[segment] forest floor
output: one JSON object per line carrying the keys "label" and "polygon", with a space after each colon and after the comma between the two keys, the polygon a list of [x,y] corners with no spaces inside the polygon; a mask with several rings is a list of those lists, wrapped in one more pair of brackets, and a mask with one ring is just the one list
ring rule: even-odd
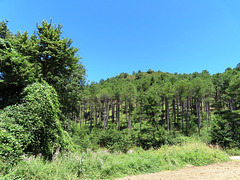
{"label": "forest floor", "polygon": [[227,162],[223,163],[212,164],[212,165],[196,167],[191,165],[181,169],[172,171],[163,171],[158,173],[146,174],[142,175],[130,176],[122,178],[118,178],[117,180],[197,180],[228,180],[240,180],[240,157],[231,157],[232,161]]}

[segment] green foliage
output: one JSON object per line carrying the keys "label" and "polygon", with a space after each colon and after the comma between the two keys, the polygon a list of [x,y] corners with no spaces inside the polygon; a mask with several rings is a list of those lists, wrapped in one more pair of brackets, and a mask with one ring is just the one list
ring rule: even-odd
{"label": "green foliage", "polygon": [[[19,124],[23,124],[25,128],[27,128],[29,132],[31,132],[33,140],[36,144],[30,146],[30,150],[36,153],[41,153],[46,156],[50,157],[55,151],[59,145],[62,149],[67,148],[69,141],[65,139],[67,138],[66,135],[62,129],[59,119],[59,112],[60,114],[58,97],[56,91],[50,86],[46,83],[41,84],[39,83],[35,83],[25,88],[22,94],[24,96],[21,103],[24,105],[20,112],[23,112],[23,118]],[[26,111],[29,114],[25,114]]]}
{"label": "green foliage", "polygon": [[240,147],[240,128],[239,119],[240,117],[238,113],[234,112],[233,113],[224,111],[222,112],[220,112],[216,115],[215,116],[213,123],[212,122],[211,133],[212,143],[216,143],[221,146],[225,148],[227,148]]}
{"label": "green foliage", "polygon": [[141,72],[137,72],[139,73],[134,74],[136,79],[141,79],[143,75]]}
{"label": "green foliage", "polygon": [[122,131],[118,131],[112,128],[109,128],[104,131],[97,129],[98,128],[93,129],[91,133],[88,132],[90,131],[86,128],[80,128],[79,124],[73,124],[71,130],[72,138],[73,136],[73,141],[78,151],[85,151],[88,149],[96,150],[100,147],[104,147],[108,149],[109,149],[110,152],[127,152],[130,148],[134,146],[135,142],[135,138],[134,133],[133,131],[127,129]]}
{"label": "green foliage", "polygon": [[130,104],[133,104],[135,102],[137,95],[136,87],[131,83],[128,83],[124,84],[125,88],[124,86],[123,93],[123,99]]}
{"label": "green foliage", "polygon": [[228,148],[224,150],[231,156],[240,156],[240,148],[239,147],[237,148]]}
{"label": "green foliage", "polygon": [[10,33],[7,27],[8,20],[4,19],[6,20],[1,21],[0,24],[0,38],[4,39],[5,38],[8,36],[9,36]]}
{"label": "green foliage", "polygon": [[82,152],[87,151],[87,149],[97,150],[99,147],[98,143],[98,139],[97,135],[96,138],[94,135],[96,135],[94,132],[96,131],[91,132],[94,133],[91,137],[91,135],[88,128],[80,127],[80,125],[75,123],[74,122],[71,126],[70,130],[69,132],[72,138],[73,144],[77,150],[77,151]]}
{"label": "green foliage", "polygon": [[[29,36],[27,32],[14,35],[7,29],[7,20],[0,22],[0,143],[0,171],[6,171],[8,164],[14,164],[24,152],[35,154],[42,153],[45,158],[50,158],[58,148],[65,149],[71,148],[70,141],[67,133],[62,129],[59,119],[70,132],[76,149],[83,151],[96,150],[100,147],[107,148],[109,152],[125,152],[137,145],[145,149],[160,148],[166,145],[182,144],[189,140],[181,134],[194,135],[198,128],[199,140],[216,143],[226,148],[239,147],[240,143],[239,120],[240,80],[239,65],[233,69],[228,69],[223,73],[219,73],[212,76],[205,70],[200,73],[184,74],[156,72],[150,69],[146,72],[139,71],[130,75],[126,73],[122,73],[118,76],[86,85],[85,76],[86,70],[79,60],[81,59],[77,54],[78,48],[72,47],[72,39],[62,38],[62,26],[45,21],[37,25],[37,31]],[[109,177],[121,168],[117,166],[110,169],[111,165],[102,166],[102,174],[86,175],[85,178],[92,178]],[[82,161],[76,167],[75,174],[69,178],[79,178],[79,174],[98,168],[82,165]],[[211,111],[224,109],[229,109],[231,113],[225,112],[219,113],[211,120]],[[103,156],[103,161],[92,159],[100,168],[104,159],[109,159],[108,152]],[[135,167],[134,173],[142,170],[142,166],[135,165],[131,161],[129,166]],[[190,154],[188,160],[195,161],[194,155]],[[26,174],[37,173],[32,170],[28,171],[23,170]],[[210,137],[208,133],[210,121],[212,126]],[[49,84],[35,83],[45,81]],[[94,153],[87,155],[92,158]],[[202,135],[200,136],[201,128],[203,128]],[[23,166],[28,167],[24,161]],[[81,123],[75,125],[75,121]],[[41,162],[41,158],[35,160]],[[151,166],[147,165],[146,170]]]}
{"label": "green foliage", "polygon": [[126,129],[127,130],[121,131],[121,132],[114,129],[109,129],[105,131],[103,131],[101,132],[98,137],[100,146],[108,148],[111,152],[117,151],[118,152],[122,152],[126,153],[134,144],[134,140],[131,135],[132,135],[130,130]]}
{"label": "green foliage", "polygon": [[[137,131],[137,136],[136,145],[141,147],[146,150],[146,149],[155,148],[159,148],[163,146],[164,145],[176,145],[185,143],[187,139],[187,137],[173,131],[174,132],[168,132],[165,128],[164,126],[153,127],[152,125],[145,122],[143,122],[141,126],[141,131]],[[138,126],[135,126],[135,128],[138,128]]]}
{"label": "green foliage", "polygon": [[17,124],[15,124],[14,119],[10,117],[6,117],[3,115],[4,116],[0,116],[2,118],[4,118],[5,122],[1,121],[0,124],[0,172],[5,172],[7,171],[9,166],[13,165],[15,162],[19,160],[19,158],[23,153],[24,148],[28,142],[29,137],[26,134],[23,127]]}
{"label": "green foliage", "polygon": [[73,123],[71,127],[70,133],[73,139],[73,142],[79,152],[86,151],[89,149],[96,151],[99,147],[106,148],[111,152],[126,152],[135,146],[141,147],[146,150],[152,148],[159,148],[166,144],[171,145],[184,144],[182,143],[186,142],[187,137],[181,135],[181,134],[173,132],[168,133],[164,126],[152,127],[152,125],[146,122],[142,122],[141,126],[141,130],[139,130],[140,123],[136,123],[132,129],[126,129],[119,131],[113,128],[109,127],[105,131],[100,130],[102,129],[94,128],[91,133],[90,133],[88,128],[84,127],[81,128],[79,124]]}
{"label": "green foliage", "polygon": [[[37,25],[37,31],[29,37],[27,32],[22,34],[19,32],[15,36],[7,31],[7,24],[4,21],[0,23],[0,35],[4,36],[0,38],[0,108],[4,108],[8,105],[15,104],[21,91],[28,85],[32,83],[37,82],[43,79],[44,80],[55,88],[59,96],[59,100],[63,108],[62,109],[65,114],[72,112],[78,113],[76,106],[77,106],[82,97],[79,92],[83,88],[85,81],[85,69],[79,60],[81,59],[77,53],[79,48],[72,47],[72,40],[68,38],[62,38],[62,26],[53,24],[52,21],[48,22],[44,20],[42,23]],[[9,35],[5,37],[4,33],[6,30]]]}
{"label": "green foliage", "polygon": [[59,104],[57,95],[55,90],[50,86],[46,83],[35,83],[26,87],[21,95],[22,97],[20,104],[15,105],[7,107],[0,115],[1,142],[0,157],[6,163],[9,161],[17,160],[22,153],[23,152],[27,153],[30,152],[34,154],[42,153],[44,157],[51,158],[53,154],[59,146],[62,149],[70,149],[70,143],[66,134],[62,129],[59,119]]}
{"label": "green foliage", "polygon": [[22,156],[21,161],[6,175],[1,177],[1,175],[0,174],[0,179],[7,179],[5,180],[12,179],[39,179],[50,180],[55,179],[53,180],[62,179],[79,179],[80,171],[80,164],[81,156],[71,153],[65,153],[63,154],[58,156],[58,158],[53,162],[49,161],[45,161],[43,157],[41,155],[33,156]]}
{"label": "green foliage", "polygon": [[152,74],[154,71],[155,70],[149,69],[147,72],[148,74]]}
{"label": "green foliage", "polygon": [[24,87],[28,84],[36,81],[35,76],[36,70],[38,69],[34,69],[32,64],[29,62],[27,57],[17,52],[9,41],[0,38],[0,80],[1,78],[0,85],[0,108],[7,105],[16,103],[16,99],[18,99],[17,95],[18,96]]}
{"label": "green foliage", "polygon": [[19,178],[30,179],[83,179],[112,179],[118,177],[123,177],[123,176],[157,172],[165,170],[171,170],[180,168],[190,164],[195,166],[206,165],[213,163],[229,161],[229,157],[225,152],[215,149],[210,148],[202,143],[189,143],[179,146],[164,146],[157,150],[153,150],[153,149],[146,151],[140,148],[133,148],[133,153],[117,153],[109,154],[106,150],[100,149],[98,151],[94,152],[88,150],[86,154],[66,153],[59,156],[57,160],[53,162],[44,161],[40,156],[35,157],[25,158],[15,167],[11,171],[8,175],[0,177],[2,179],[15,179]]}

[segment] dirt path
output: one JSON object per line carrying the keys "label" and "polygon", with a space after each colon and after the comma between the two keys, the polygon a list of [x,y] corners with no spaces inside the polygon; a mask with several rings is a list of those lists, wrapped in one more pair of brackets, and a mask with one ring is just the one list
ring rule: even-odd
{"label": "dirt path", "polygon": [[147,174],[143,175],[131,176],[126,177],[117,179],[118,180],[197,180],[195,179],[200,180],[198,179],[205,180],[240,180],[240,160],[232,160],[232,161],[224,163],[220,163],[206,166],[196,167],[193,166],[173,171],[165,171],[157,173]]}

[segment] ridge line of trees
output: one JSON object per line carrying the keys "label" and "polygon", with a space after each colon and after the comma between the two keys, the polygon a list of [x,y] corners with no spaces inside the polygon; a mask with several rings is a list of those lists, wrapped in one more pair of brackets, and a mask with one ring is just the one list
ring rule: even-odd
{"label": "ridge line of trees", "polygon": [[[227,68],[224,73],[218,73],[211,76],[208,71],[205,70],[200,73],[184,74],[172,74],[160,72],[154,72],[152,69],[145,73],[140,71],[131,75],[123,73],[118,76],[106,80],[102,80],[98,83],[93,82],[85,87],[84,92],[84,100],[81,104],[81,117],[77,120],[82,124],[89,124],[90,130],[94,127],[98,127],[102,126],[101,121],[104,120],[103,128],[104,130],[110,125],[119,130],[126,128],[131,129],[133,123],[140,123],[140,128],[142,121],[146,121],[157,127],[163,124],[167,131],[174,130],[181,130],[182,134],[188,135],[193,132],[196,126],[198,134],[201,135],[202,121],[206,124],[208,131],[211,123],[211,110],[229,109],[231,111],[236,110],[240,107],[237,101],[238,95],[236,91],[239,87],[240,69],[238,65],[235,69]],[[109,118],[113,120],[109,125]],[[94,117],[95,124],[91,123]]]}

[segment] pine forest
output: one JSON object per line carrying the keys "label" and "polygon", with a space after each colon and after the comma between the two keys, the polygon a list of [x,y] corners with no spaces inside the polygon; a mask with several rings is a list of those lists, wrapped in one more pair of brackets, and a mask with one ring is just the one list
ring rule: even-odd
{"label": "pine forest", "polygon": [[44,21],[37,25],[37,31],[32,34],[27,32],[14,34],[8,29],[8,20],[0,21],[0,179],[96,179],[122,177],[126,175],[146,173],[179,168],[187,164],[203,165],[230,160],[228,155],[240,155],[240,63],[234,68],[226,67],[224,72],[211,75],[207,70],[187,74],[169,73],[150,69],[146,72],[138,71],[131,74],[124,73],[95,82],[86,81],[86,68],[82,63],[81,58],[78,54],[79,49],[72,46],[73,41],[69,38],[62,38],[62,25]]}

